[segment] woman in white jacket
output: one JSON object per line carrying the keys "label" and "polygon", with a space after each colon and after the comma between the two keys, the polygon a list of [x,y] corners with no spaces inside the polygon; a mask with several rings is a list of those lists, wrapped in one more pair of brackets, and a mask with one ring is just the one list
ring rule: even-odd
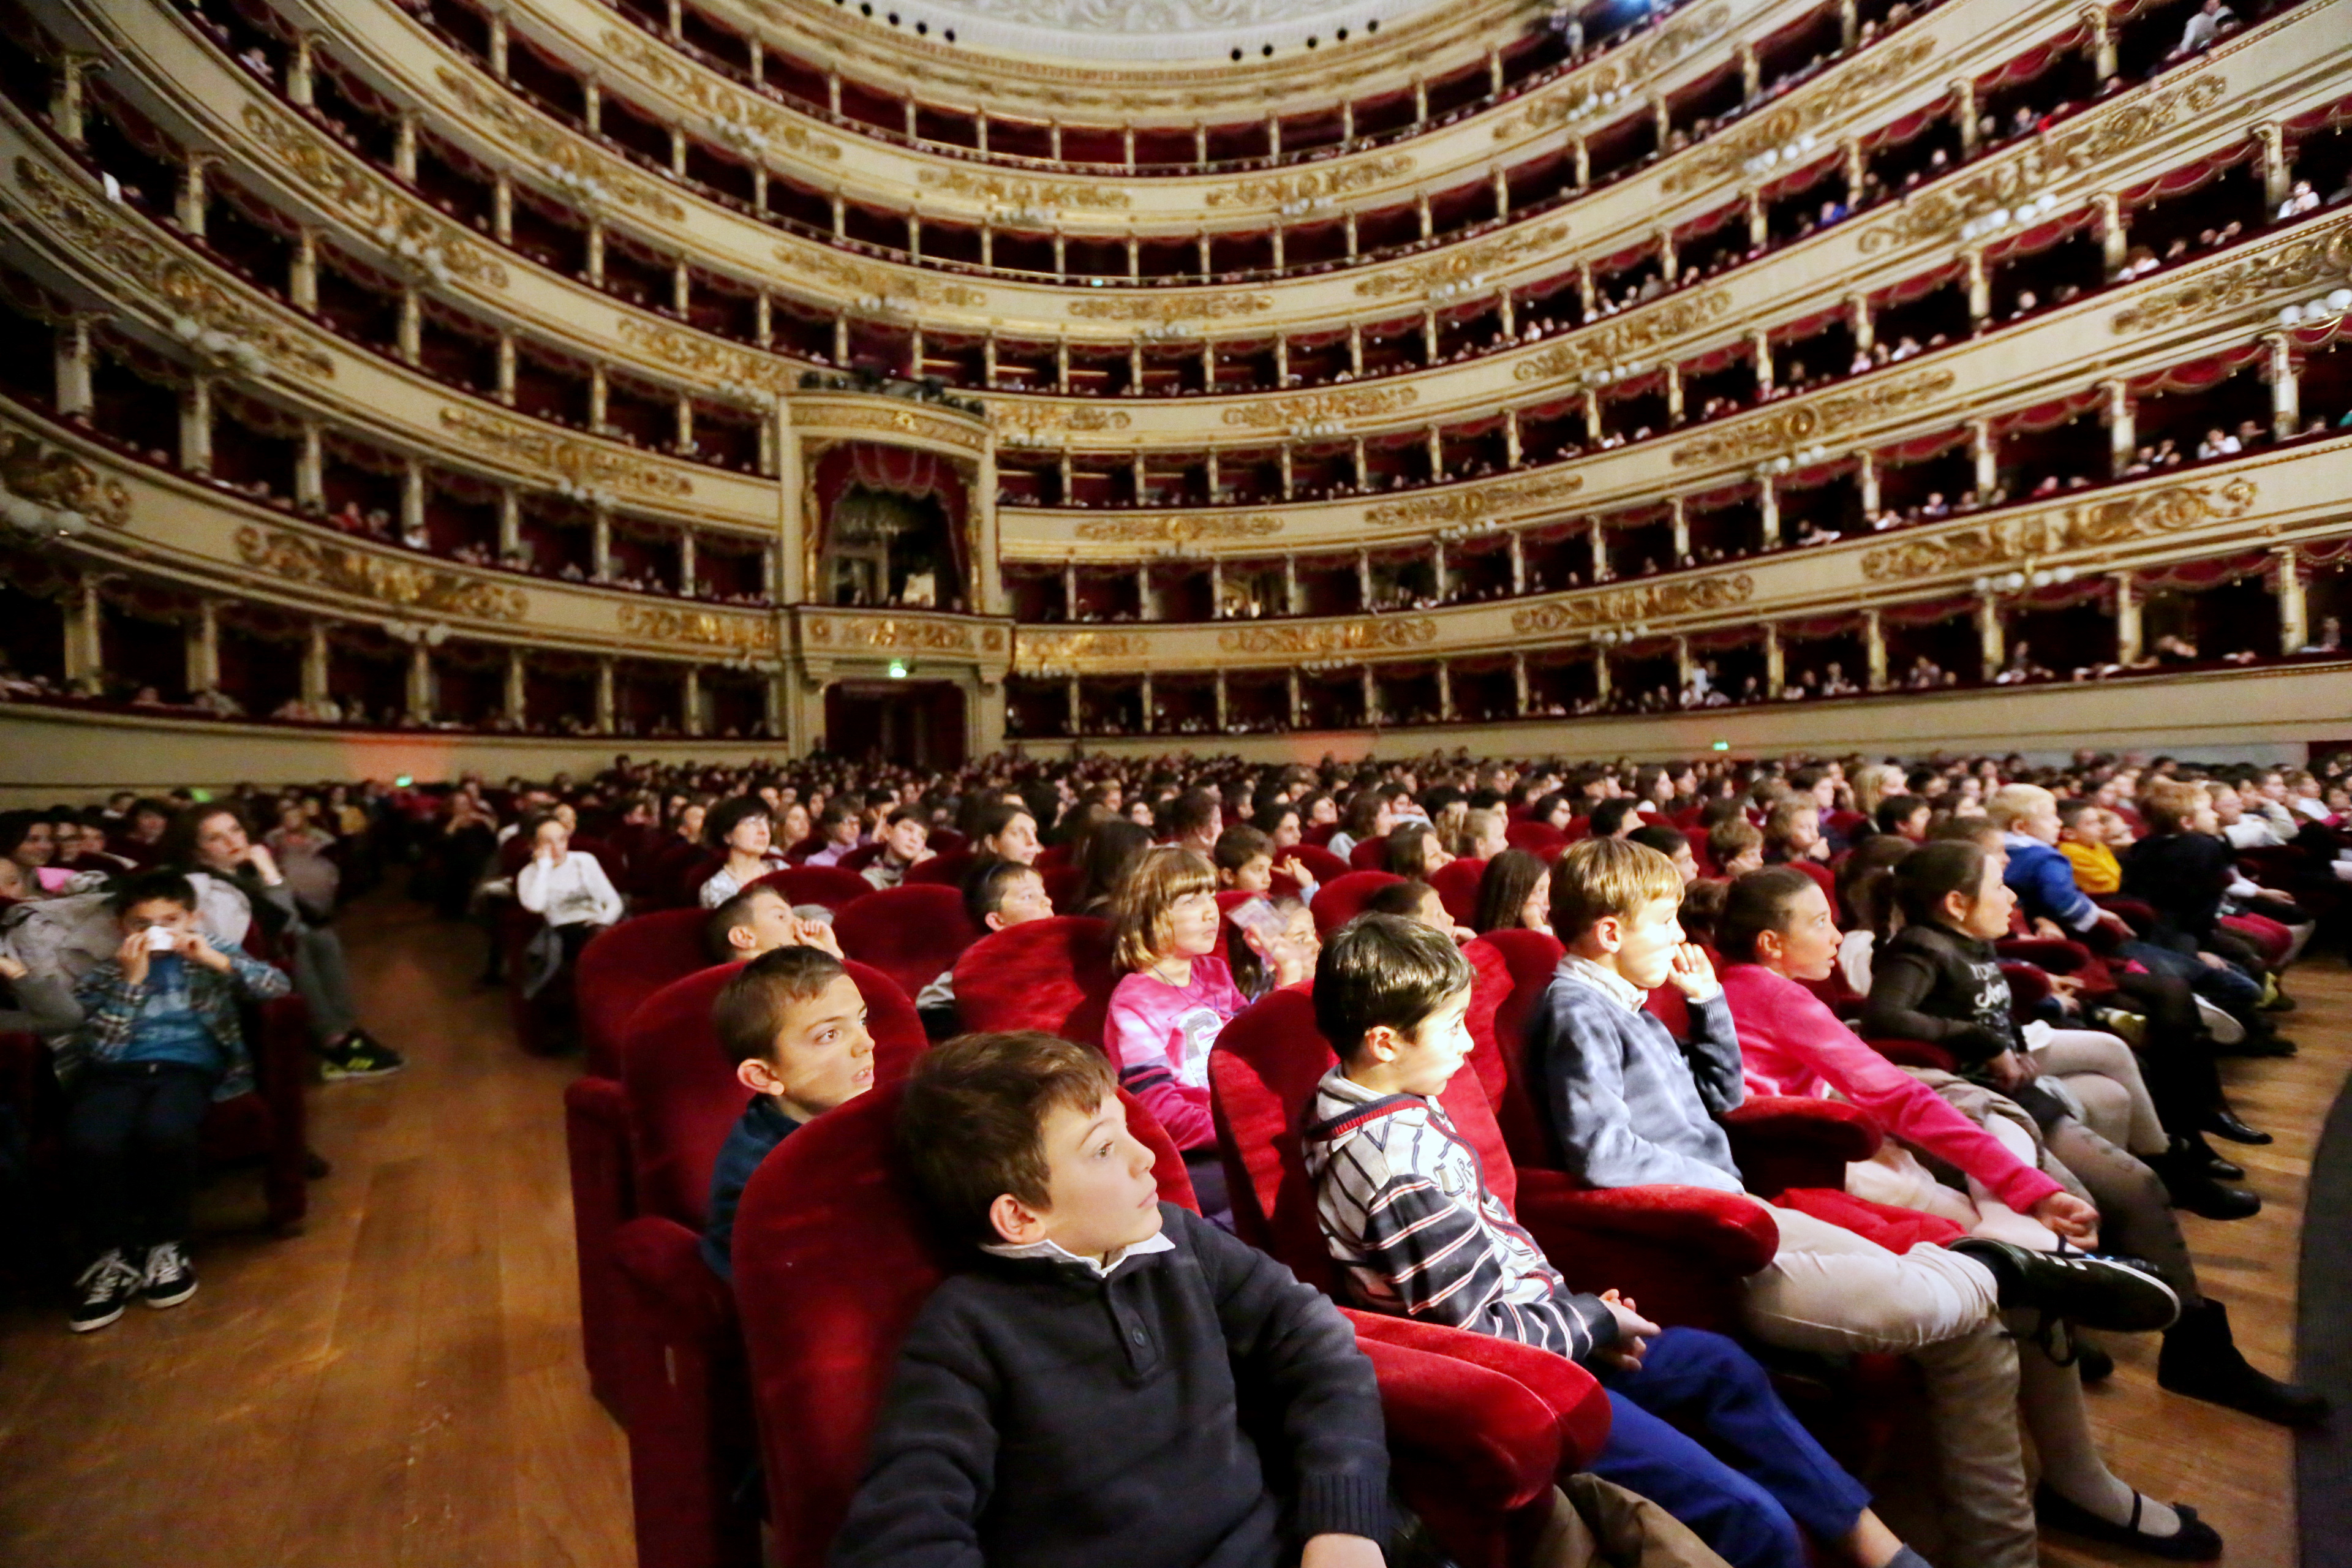
{"label": "woman in white jacket", "polygon": [[532,858],[516,877],[516,899],[522,909],[542,916],[546,926],[533,940],[520,968],[524,997],[548,1005],[551,1026],[567,1027],[572,1017],[571,969],[580,951],[598,933],[625,915],[625,905],[593,854],[569,849],[569,830],[551,815],[524,824],[532,846]]}

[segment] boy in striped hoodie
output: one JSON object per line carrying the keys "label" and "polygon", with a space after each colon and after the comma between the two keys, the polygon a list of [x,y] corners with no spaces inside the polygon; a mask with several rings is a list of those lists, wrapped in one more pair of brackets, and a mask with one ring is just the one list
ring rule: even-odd
{"label": "boy in striped hoodie", "polygon": [[1867,1507],[1867,1492],[1828,1457],[1779,1400],[1760,1366],[1730,1340],[1700,1330],[1658,1328],[1617,1293],[1575,1294],[1486,1182],[1477,1152],[1452,1124],[1437,1099],[1473,1048],[1465,1024],[1474,973],[1452,940],[1403,917],[1365,914],[1339,931],[1324,947],[1313,989],[1318,1026],[1341,1059],[1320,1081],[1304,1147],[1326,1241],[1360,1306],[1532,1343],[1585,1365],[1610,1388],[1613,1427],[1591,1471],[1665,1508],[1736,1568],[1802,1568],[1810,1560],[1799,1529],[1863,1568],[1926,1568]]}

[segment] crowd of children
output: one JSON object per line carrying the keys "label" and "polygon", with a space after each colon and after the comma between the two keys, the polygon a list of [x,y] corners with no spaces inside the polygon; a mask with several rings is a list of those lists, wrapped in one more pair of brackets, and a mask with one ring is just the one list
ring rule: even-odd
{"label": "crowd of children", "polygon": [[[956,881],[972,930],[994,934],[1065,911],[1102,917],[1114,966],[1099,1049],[1035,1034],[962,1034],[952,969],[910,995],[934,1040],[904,1091],[898,1131],[910,1178],[970,1257],[923,1309],[900,1359],[835,1560],[864,1566],[942,1560],[1377,1564],[1396,1524],[1370,1369],[1332,1304],[1242,1241],[1209,1060],[1228,1024],[1272,992],[1303,987],[1333,1058],[1298,1134],[1345,1304],[1515,1340],[1576,1361],[1606,1385],[1614,1421],[1591,1472],[1673,1516],[1691,1563],[1918,1564],[1855,1480],[1783,1405],[1762,1363],[1881,1352],[1916,1366],[1934,1445],[1940,1562],[2024,1568],[2044,1526],[2181,1561],[2218,1557],[2221,1539],[2189,1506],[2148,1499],[2106,1467],[2082,1396],[2113,1362],[2084,1331],[2161,1333],[2164,1387],[2289,1426],[2325,1419],[2325,1400],[2249,1365],[2198,1275],[2174,1211],[2237,1219],[2262,1201],[2210,1142],[2267,1142],[2230,1109],[2217,1060],[2289,1054],[2281,975],[2315,938],[2336,944],[2352,871],[2351,758],[2296,771],[2079,756],[2058,768],[2004,759],[1642,766],[1470,761],[1255,768],[1234,759],[980,764],[941,779],[821,761],[787,771],[616,766],[597,779],[416,791],[298,792],[268,815],[303,854],[350,841],[349,870],[399,858],[445,910],[508,897],[546,922],[527,987],[562,984],[584,940],[646,901],[646,867],[696,864],[711,961],[740,965],[714,1002],[712,1029],[751,1100],[715,1163],[703,1255],[726,1279],[743,1187],[785,1138],[875,1084],[875,1040],[826,908],[787,903],[770,870],[848,862],[875,888],[898,887],[950,829],[971,853]],[[100,1328],[137,1298],[164,1307],[194,1291],[185,1214],[204,1110],[244,1087],[243,1006],[299,990],[326,1064],[397,1065],[356,1023],[331,918],[247,831],[239,803],[117,799],[100,815],[59,810],[0,816],[0,968],[16,1003],[0,1026],[41,1033],[66,1089],[82,1272],[72,1326]],[[1503,931],[1550,937],[1559,958],[1510,1053],[1559,1168],[1591,1188],[1696,1187],[1760,1206],[1779,1241],[1740,1291],[1739,1338],[1652,1321],[1621,1292],[1577,1293],[1497,1191],[1444,1102],[1473,1055],[1477,944]],[[1752,1194],[1722,1120],[1754,1094],[1838,1098],[1869,1113],[1888,1137],[1825,1199]],[[1181,1153],[1200,1211],[1166,1205],[1116,1086]],[[1338,894],[1353,918],[1318,921],[1333,854],[1395,879]]]}

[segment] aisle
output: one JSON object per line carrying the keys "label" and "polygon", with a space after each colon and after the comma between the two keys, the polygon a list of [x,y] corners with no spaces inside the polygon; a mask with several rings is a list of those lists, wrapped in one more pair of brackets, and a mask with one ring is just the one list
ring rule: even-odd
{"label": "aisle", "polygon": [[[510,1043],[501,997],[474,986],[479,940],[381,892],[353,909],[345,926],[369,1019],[414,1065],[398,1079],[313,1091],[313,1142],[336,1171],[315,1187],[308,1233],[289,1241],[218,1231],[199,1239],[204,1288],[188,1305],[161,1314],[134,1307],[115,1327],[78,1340],[54,1311],[0,1319],[0,1563],[68,1568],[628,1568],[632,1563],[624,1437],[586,1393],[580,1360],[560,1094],[574,1066],[524,1058]],[[2352,1060],[2352,975],[2334,958],[2293,977],[2305,1009],[2287,1022],[2305,1049],[2294,1062],[2231,1064],[2241,1111],[2280,1141],[2245,1156],[2266,1212],[2234,1226],[2189,1220],[2200,1271],[2232,1309],[2242,1341],[2262,1365],[2282,1371],[2292,1337],[2301,1196],[2314,1139]],[[2294,1568],[2289,1435],[2155,1389],[2153,1339],[2118,1344],[2119,1373],[2092,1404],[2117,1471],[2158,1496],[2193,1500],[2231,1541],[2231,1568]],[[258,1212],[249,1183],[228,1183],[212,1194],[217,1221]],[[2052,1546],[2045,1560],[2068,1565],[2146,1560]]]}
{"label": "aisle", "polygon": [[[500,995],[474,986],[479,939],[381,892],[346,915],[345,931],[367,1020],[413,1064],[397,1079],[312,1090],[311,1142],[335,1169],[314,1186],[307,1233],[283,1241],[250,1230],[199,1237],[202,1289],[184,1306],[160,1313],[135,1306],[112,1328],[76,1338],[58,1312],[12,1313],[0,1327],[0,1563],[53,1568],[628,1568],[632,1563],[624,1436],[587,1393],[581,1370],[561,1093],[575,1066],[526,1058],[512,1046]],[[251,1182],[229,1181],[207,1194],[221,1224],[258,1211]]]}

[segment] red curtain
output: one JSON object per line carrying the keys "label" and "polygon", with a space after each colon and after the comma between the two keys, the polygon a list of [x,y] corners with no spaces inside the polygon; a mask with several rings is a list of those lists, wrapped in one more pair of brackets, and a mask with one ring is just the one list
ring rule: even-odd
{"label": "red curtain", "polygon": [[1882,310],[1904,304],[1923,298],[1960,277],[1963,269],[1959,262],[1955,261],[1897,282],[1872,294],[1868,300],[1874,310]]}
{"label": "red curtain", "polygon": [[2142,569],[2134,574],[2135,583],[2143,589],[2197,593],[2225,585],[2266,572],[2273,561],[2268,552],[2257,551],[2221,559],[2182,563]]}
{"label": "red curtain", "polygon": [[970,542],[967,538],[968,499],[964,481],[950,461],[930,453],[866,442],[850,442],[825,454],[817,466],[814,483],[821,518],[829,521],[840,499],[854,486],[919,499],[937,499],[944,511],[959,597],[969,580]]}
{"label": "red curtain", "polygon": [[2156,201],[2169,199],[2192,192],[2256,154],[2256,144],[2251,138],[2185,165],[2180,166],[2126,189],[2119,197],[2120,205],[2126,212]]}
{"label": "red curtain", "polygon": [[2062,215],[1986,247],[1985,259],[1988,264],[2035,255],[2052,248],[2093,225],[2096,216],[2095,208],[2085,206],[2078,210]]}
{"label": "red curtain", "polygon": [[1902,626],[1923,626],[1973,614],[1976,600],[1969,595],[1958,595],[1929,600],[1884,606],[1880,612],[1883,624]]}
{"label": "red curtain", "polygon": [[2023,52],[1993,71],[1976,79],[1976,89],[1980,98],[2005,88],[2031,81],[2062,61],[2083,44],[2086,32],[2079,26],[2046,43]]}
{"label": "red curtain", "polygon": [[2095,388],[2003,416],[1990,422],[1991,434],[1997,436],[2024,432],[2036,432],[2054,428],[2100,406],[2102,395]]}
{"label": "red curtain", "polygon": [[1841,322],[1845,315],[1844,308],[1841,305],[1830,307],[1769,330],[1768,336],[1772,343],[1781,343],[1803,339]]}
{"label": "red curtain", "polygon": [[1874,457],[1881,465],[1900,466],[1928,460],[1969,442],[1970,437],[1965,427],[1922,436],[1875,450]]}
{"label": "red curtain", "polygon": [[2218,384],[2238,371],[2262,361],[2268,352],[2260,342],[2253,342],[2129,380],[2128,390],[2135,396],[2200,392]]}

